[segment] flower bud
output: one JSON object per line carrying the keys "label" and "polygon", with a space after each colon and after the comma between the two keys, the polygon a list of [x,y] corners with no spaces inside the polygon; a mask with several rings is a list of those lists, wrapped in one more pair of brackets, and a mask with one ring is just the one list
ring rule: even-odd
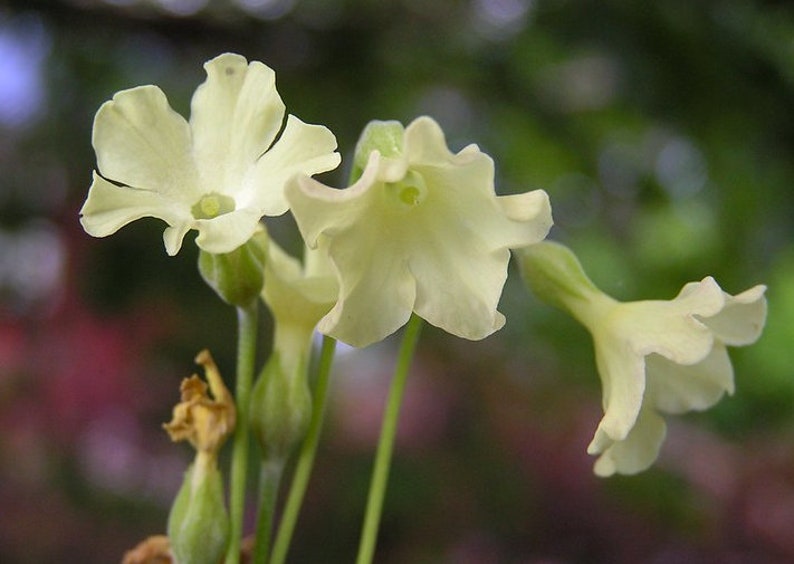
{"label": "flower bud", "polygon": [[228,304],[239,307],[248,305],[258,298],[264,283],[264,278],[263,274],[267,242],[267,233],[261,228],[248,242],[228,253],[214,254],[201,250],[199,256],[198,266],[202,277],[209,286]]}
{"label": "flower bud", "polygon": [[600,292],[588,277],[574,253],[564,245],[549,241],[543,241],[515,251],[523,278],[538,298],[549,304],[567,311],[571,311],[571,300],[587,300]]}
{"label": "flower bud", "polygon": [[224,494],[221,474],[213,461],[207,465],[200,455],[187,471],[181,488],[172,506],[168,521],[168,535],[171,545],[171,549],[177,564],[218,564],[225,553],[229,538],[229,519],[224,502]]}
{"label": "flower bud", "polygon": [[[250,412],[252,431],[262,450],[264,461],[283,462],[305,435],[311,415],[311,395],[307,380],[305,357],[295,364],[283,362],[280,354],[276,349],[268,360],[252,390]],[[286,368],[285,364],[293,367],[291,369]]]}
{"label": "flower bud", "polygon": [[385,121],[373,120],[367,124],[361,134],[354,153],[354,162],[350,181],[354,182],[360,178],[366,166],[372,151],[376,150],[384,157],[395,157],[402,154],[404,143],[404,127],[399,121]]}

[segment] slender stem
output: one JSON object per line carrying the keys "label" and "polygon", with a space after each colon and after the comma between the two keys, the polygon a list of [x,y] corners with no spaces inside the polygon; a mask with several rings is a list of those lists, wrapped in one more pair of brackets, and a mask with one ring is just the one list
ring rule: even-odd
{"label": "slender stem", "polygon": [[287,554],[312,469],[320,437],[328,392],[331,368],[335,350],[336,340],[326,336],[323,340],[313,400],[311,420],[301,449],[275,541],[270,564],[283,564],[286,559]]}
{"label": "slender stem", "polygon": [[247,306],[237,307],[238,323],[238,346],[236,391],[235,396],[237,412],[237,422],[233,442],[230,489],[230,540],[225,562],[227,564],[239,564],[245,502],[245,492],[247,480],[249,442],[249,404],[255,364],[258,320],[258,302],[254,301]]}
{"label": "slender stem", "polygon": [[380,437],[369,492],[365,518],[362,530],[357,560],[357,564],[369,564],[373,559],[383,505],[402,400],[408,373],[422,325],[422,319],[413,313],[405,330],[383,418]]}
{"label": "slender stem", "polygon": [[284,460],[270,462],[262,462],[260,470],[260,492],[255,546],[253,560],[254,564],[266,564],[270,549],[271,536],[278,492],[284,468]]}

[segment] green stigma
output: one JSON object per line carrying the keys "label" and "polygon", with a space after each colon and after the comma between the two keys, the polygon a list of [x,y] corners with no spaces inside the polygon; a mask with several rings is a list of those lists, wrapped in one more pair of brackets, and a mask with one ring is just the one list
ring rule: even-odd
{"label": "green stigma", "polygon": [[427,192],[427,188],[421,175],[413,171],[409,171],[406,176],[402,181],[394,183],[388,183],[385,185],[390,197],[395,199],[406,208],[413,208],[421,204],[425,199]]}
{"label": "green stigma", "polygon": [[197,203],[192,206],[191,211],[193,215],[196,219],[211,219],[235,210],[235,202],[233,198],[226,195],[215,193],[211,193],[203,196]]}
{"label": "green stigma", "polygon": [[415,206],[419,203],[421,194],[420,190],[414,186],[405,186],[400,190],[399,195],[399,199],[404,203],[411,206]]}

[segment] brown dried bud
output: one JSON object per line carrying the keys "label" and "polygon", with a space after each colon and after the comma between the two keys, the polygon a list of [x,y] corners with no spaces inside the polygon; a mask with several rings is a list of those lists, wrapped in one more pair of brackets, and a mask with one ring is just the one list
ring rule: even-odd
{"label": "brown dried bud", "polygon": [[[198,452],[210,455],[214,458],[225,440],[234,430],[236,418],[236,411],[232,396],[224,384],[218,369],[208,350],[202,350],[194,360],[204,368],[208,385],[196,374],[183,380],[180,387],[181,401],[174,407],[172,421],[163,425],[173,441],[188,440]],[[208,391],[212,394],[211,398]]]}

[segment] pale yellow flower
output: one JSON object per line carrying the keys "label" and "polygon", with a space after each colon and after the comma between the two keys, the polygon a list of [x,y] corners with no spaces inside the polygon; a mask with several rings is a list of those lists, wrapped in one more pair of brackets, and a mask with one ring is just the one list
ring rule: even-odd
{"label": "pale yellow flower", "polygon": [[187,231],[198,230],[197,245],[208,252],[217,254],[230,252],[249,240],[262,217],[284,214],[288,208],[283,191],[286,181],[295,173],[313,174],[333,169],[339,162],[334,135],[325,127],[306,124],[291,114],[284,119],[285,107],[276,89],[274,71],[258,61],[248,63],[243,56],[226,53],[204,64],[208,77],[192,97],[190,122],[171,109],[163,92],[156,86],[143,86],[119,92],[112,99],[101,106],[95,117],[92,142],[96,152],[98,167],[81,213],[81,223],[89,234],[99,237],[110,235],[128,223],[149,216],[164,220],[168,225],[163,236],[168,255],[177,254]]}
{"label": "pale yellow flower", "polygon": [[594,342],[597,367],[602,382],[604,415],[588,448],[588,453],[599,456],[594,469],[597,474],[607,476],[615,473],[632,474],[646,469],[655,461],[666,433],[666,425],[659,413],[678,414],[693,410],[700,411],[712,406],[726,393],[734,392],[734,375],[726,346],[747,346],[759,338],[766,319],[765,286],[758,285],[735,296],[725,293],[711,276],[686,285],[674,299],[620,302],[602,293],[587,277],[571,251],[557,243],[545,242],[519,252],[524,277],[541,298],[568,311],[590,331]]}
{"label": "pale yellow flower", "polygon": [[312,248],[325,245],[340,285],[339,299],[333,309],[319,321],[319,331],[355,346],[364,346],[382,339],[406,323],[412,312],[450,333],[469,339],[482,339],[502,327],[505,321],[497,306],[507,274],[510,249],[536,243],[545,237],[552,223],[548,197],[542,190],[507,196],[495,195],[493,160],[472,144],[455,154],[448,150],[442,129],[429,117],[420,117],[405,128],[395,122],[375,122],[366,129],[357,149],[356,164],[364,173],[356,183],[344,190],[332,189],[302,174],[294,178],[286,187],[287,199],[306,243]]}

